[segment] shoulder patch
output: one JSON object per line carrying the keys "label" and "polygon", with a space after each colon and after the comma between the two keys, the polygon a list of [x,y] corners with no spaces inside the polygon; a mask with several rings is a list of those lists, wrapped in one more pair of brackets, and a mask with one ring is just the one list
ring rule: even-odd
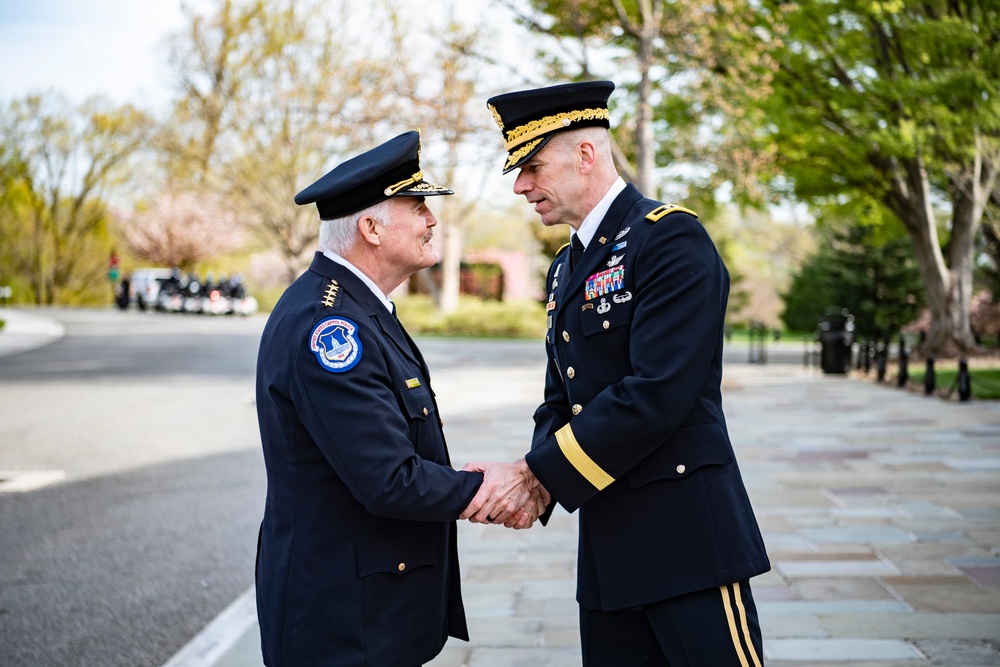
{"label": "shoulder patch", "polygon": [[357,325],[349,319],[337,317],[332,317],[323,320],[316,324],[310,335],[309,346],[314,353],[321,367],[330,372],[338,373],[347,371],[354,367],[360,361],[362,354],[362,345],[357,333]]}
{"label": "shoulder patch", "polygon": [[658,207],[646,215],[646,219],[655,222],[659,221],[663,217],[672,213],[679,212],[687,213],[693,217],[698,218],[697,214],[691,210],[677,205],[663,205]]}
{"label": "shoulder patch", "polygon": [[340,288],[339,284],[336,280],[331,279],[321,300],[321,304],[327,308],[331,308],[335,306],[339,293]]}

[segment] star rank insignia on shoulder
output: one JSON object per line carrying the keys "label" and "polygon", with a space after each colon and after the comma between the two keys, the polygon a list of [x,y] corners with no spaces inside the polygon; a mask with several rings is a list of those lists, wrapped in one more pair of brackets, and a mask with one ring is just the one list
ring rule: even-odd
{"label": "star rank insignia on shoulder", "polygon": [[339,284],[336,280],[331,279],[321,300],[321,305],[327,308],[334,308],[339,297],[340,293],[340,288]]}
{"label": "star rank insignia on shoulder", "polygon": [[654,209],[645,216],[647,220],[654,222],[658,221],[662,218],[670,214],[678,212],[682,212],[697,218],[699,217],[694,211],[677,205],[668,205],[664,204]]}

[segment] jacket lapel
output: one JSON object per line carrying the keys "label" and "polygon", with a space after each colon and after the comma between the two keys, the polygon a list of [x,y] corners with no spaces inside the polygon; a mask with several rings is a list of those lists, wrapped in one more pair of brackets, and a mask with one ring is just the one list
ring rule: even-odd
{"label": "jacket lapel", "polygon": [[609,268],[605,264],[609,249],[614,246],[626,216],[629,211],[642,196],[633,185],[628,184],[624,190],[616,197],[584,253],[578,266],[574,267],[571,276],[567,277],[567,289],[572,290],[566,294],[573,294],[586,280],[589,276]]}
{"label": "jacket lapel", "polygon": [[426,370],[425,365],[395,316],[386,309],[381,300],[372,293],[371,289],[348,269],[320,253],[316,253],[310,270],[324,277],[336,280],[344,291],[366,312],[384,334],[410,359]]}

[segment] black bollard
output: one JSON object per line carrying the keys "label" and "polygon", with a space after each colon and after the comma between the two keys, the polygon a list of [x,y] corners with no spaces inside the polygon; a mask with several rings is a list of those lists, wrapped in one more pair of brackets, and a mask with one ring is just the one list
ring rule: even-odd
{"label": "black bollard", "polygon": [[905,387],[908,380],[908,354],[903,336],[901,333],[899,344],[899,372],[897,380],[897,387]]}
{"label": "black bollard", "polygon": [[877,345],[876,358],[877,381],[881,382],[885,381],[887,358],[887,345],[881,344]]}
{"label": "black bollard", "polygon": [[961,359],[959,363],[959,369],[957,381],[958,385],[959,400],[963,402],[968,401],[971,397],[971,379],[968,368],[967,362],[965,359]]}
{"label": "black bollard", "polygon": [[871,363],[874,352],[874,347],[873,342],[870,340],[865,343],[863,350],[863,362],[864,372],[866,376],[871,371]]}
{"label": "black bollard", "polygon": [[936,378],[934,365],[935,363],[935,358],[933,355],[929,355],[926,361],[926,367],[924,381],[924,391],[925,395],[930,395],[935,391],[936,385]]}

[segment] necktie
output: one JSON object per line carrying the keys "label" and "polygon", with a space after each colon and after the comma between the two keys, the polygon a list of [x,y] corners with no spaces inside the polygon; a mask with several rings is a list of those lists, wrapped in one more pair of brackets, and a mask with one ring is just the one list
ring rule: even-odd
{"label": "necktie", "polygon": [[576,267],[584,251],[584,247],[581,240],[579,239],[578,235],[574,234],[571,240],[570,267],[571,272]]}

